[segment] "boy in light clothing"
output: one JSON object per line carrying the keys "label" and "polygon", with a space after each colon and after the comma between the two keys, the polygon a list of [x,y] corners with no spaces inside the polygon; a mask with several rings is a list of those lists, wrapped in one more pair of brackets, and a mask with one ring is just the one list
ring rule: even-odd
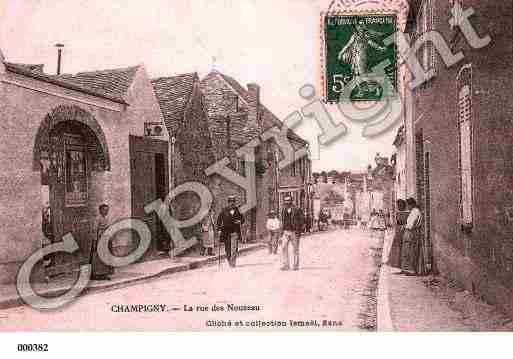
{"label": "boy in light clothing", "polygon": [[266,227],[269,232],[269,240],[268,244],[269,248],[269,254],[277,254],[278,243],[280,235],[281,223],[275,211],[271,211],[268,216]]}

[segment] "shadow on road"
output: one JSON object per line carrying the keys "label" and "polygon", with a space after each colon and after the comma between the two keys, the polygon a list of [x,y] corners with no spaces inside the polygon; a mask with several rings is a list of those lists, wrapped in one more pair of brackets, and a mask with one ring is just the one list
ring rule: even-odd
{"label": "shadow on road", "polygon": [[300,267],[299,269],[300,271],[305,270],[331,270],[334,268],[330,267],[315,267],[311,266],[313,267]]}
{"label": "shadow on road", "polygon": [[237,264],[236,268],[245,267],[262,266],[266,266],[276,264],[271,262],[269,263],[258,263],[242,264]]}

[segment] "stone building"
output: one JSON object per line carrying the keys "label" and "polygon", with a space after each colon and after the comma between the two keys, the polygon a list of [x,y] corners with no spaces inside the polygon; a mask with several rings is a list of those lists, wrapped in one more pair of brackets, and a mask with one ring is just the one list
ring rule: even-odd
{"label": "stone building", "polygon": [[[204,105],[204,97],[200,89],[199,76],[194,73],[166,77],[162,77],[151,80],[153,87],[161,109],[165,125],[170,136],[170,177],[171,189],[190,181],[199,182],[207,186],[216,194],[212,181],[207,177],[205,170],[215,162],[216,158],[212,142],[208,120]],[[180,220],[188,219],[195,215],[199,207],[199,200],[193,192],[186,192],[179,195],[170,203],[174,217]],[[182,228],[182,234],[187,238],[197,234],[197,226]],[[214,211],[214,215],[220,212]]]}
{"label": "stone building", "polygon": [[[416,54],[424,68],[434,70],[435,77],[414,89],[412,96],[412,115],[405,120],[406,137],[415,140],[407,142],[407,151],[415,153],[415,161],[407,161],[407,170],[416,180],[415,193],[424,215],[424,236],[432,243],[434,268],[464,285],[471,293],[477,293],[506,310],[513,312],[511,297],[513,278],[513,247],[511,239],[513,232],[512,210],[513,158],[512,135],[513,104],[511,97],[513,93],[510,83],[513,76],[513,42],[512,1],[445,1],[426,0],[412,1],[407,31],[415,41],[425,31],[435,30],[441,34],[454,54],[462,50],[465,58],[447,68],[433,45],[423,46]],[[458,25],[469,20],[475,29],[482,48],[473,48]],[[467,10],[471,6],[476,13],[468,19],[462,10],[451,15],[451,8],[455,3]]]}
{"label": "stone building", "polygon": [[[312,208],[311,199],[308,195],[308,186],[311,174],[311,162],[307,156],[298,159],[288,166],[280,169],[277,162],[281,159],[279,148],[274,140],[260,137],[264,132],[272,127],[281,128],[283,123],[260,101],[260,87],[256,84],[248,84],[246,89],[233,78],[217,71],[212,71],[206,77],[202,79],[200,84],[203,95],[216,161],[226,157],[230,160],[231,168],[245,176],[246,169],[243,157],[237,156],[236,150],[254,140],[261,140],[255,148],[255,159],[257,206],[246,214],[246,235],[250,238],[258,239],[266,234],[265,223],[268,214],[271,209],[280,210],[284,196],[291,195],[295,202],[307,212]],[[241,203],[245,202],[245,194],[242,189],[229,181],[214,175],[213,182],[213,191],[219,193],[216,199],[216,206],[217,210],[226,205],[226,195],[234,194],[241,198]],[[287,137],[296,150],[307,148],[308,144],[289,129]]]}
{"label": "stone building", "polygon": [[[80,248],[72,255],[63,254],[56,258],[55,272],[65,272],[88,260],[91,240],[94,235],[94,221],[101,203],[109,204],[113,218],[144,217],[154,235],[148,257],[157,252],[167,243],[159,243],[161,229],[154,213],[149,215],[144,212],[144,205],[158,198],[163,198],[169,190],[168,141],[167,131],[162,128],[163,118],[150,81],[143,65],[120,69],[80,73],[73,75],[50,75],[43,72],[43,66],[9,63],[1,56],[0,61],[1,130],[0,134],[2,205],[0,248],[0,282],[12,282],[21,263],[42,246],[43,209],[49,206],[51,214],[51,229],[56,242],[66,233],[72,233]],[[119,254],[124,253],[133,247],[135,239],[128,232],[116,237],[112,245]]]}

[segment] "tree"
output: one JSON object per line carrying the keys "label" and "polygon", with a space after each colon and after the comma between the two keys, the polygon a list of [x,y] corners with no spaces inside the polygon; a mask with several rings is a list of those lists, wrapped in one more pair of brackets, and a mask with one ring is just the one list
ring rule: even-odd
{"label": "tree", "polygon": [[338,171],[334,170],[331,170],[328,174],[329,177],[336,178],[338,177]]}
{"label": "tree", "polygon": [[327,183],[327,176],[328,178],[326,171],[322,171],[321,173],[322,181],[323,183]]}

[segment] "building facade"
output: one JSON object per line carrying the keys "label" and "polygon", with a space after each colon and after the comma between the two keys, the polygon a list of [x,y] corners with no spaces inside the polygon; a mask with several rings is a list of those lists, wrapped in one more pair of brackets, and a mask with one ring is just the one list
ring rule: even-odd
{"label": "building facade", "polygon": [[[412,91],[412,115],[406,119],[406,136],[414,139],[413,143],[407,142],[407,152],[414,152],[415,161],[406,160],[411,172],[415,174],[415,194],[424,214],[424,236],[432,243],[434,267],[443,274],[457,280],[473,293],[477,293],[508,311],[512,312],[511,294],[513,279],[513,258],[511,209],[513,176],[511,159],[513,155],[512,136],[513,103],[510,81],[513,76],[513,25],[511,18],[513,3],[509,1],[447,1],[424,0],[413,1],[407,30],[414,41],[427,31],[434,30],[442,35],[453,53],[463,51],[465,57],[453,66],[446,67],[433,44],[420,48],[416,55],[426,69],[434,70],[435,77]],[[455,2],[464,9],[472,7],[476,14],[466,20],[471,22],[484,47],[479,49],[471,46],[457,24],[463,22],[463,12],[457,12],[454,17],[450,11]],[[451,16],[455,21],[449,23]]]}
{"label": "building facade", "polygon": [[[265,222],[270,209],[280,209],[282,197],[287,191],[305,211],[312,206],[308,191],[311,173],[311,164],[308,156],[299,158],[286,168],[279,168],[278,164],[282,157],[278,146],[272,139],[261,138],[265,130],[274,127],[281,128],[281,122],[260,101],[260,88],[254,83],[245,88],[232,78],[214,71],[201,81],[196,73],[150,79],[143,65],[120,69],[53,75],[45,73],[42,65],[17,64],[6,61],[0,52],[0,87],[2,124],[0,165],[3,170],[1,175],[3,212],[2,221],[3,235],[0,239],[0,283],[13,282],[22,263],[43,245],[43,236],[57,243],[68,233],[72,234],[80,249],[70,255],[59,252],[48,274],[69,273],[89,260],[92,239],[95,235],[95,222],[100,204],[108,204],[113,221],[132,217],[144,221],[152,233],[151,244],[143,259],[151,259],[173,248],[173,242],[156,211],[150,212],[146,206],[167,200],[169,191],[190,181],[203,183],[215,197],[211,213],[216,216],[225,205],[228,195],[237,194],[241,204],[245,204],[245,193],[242,187],[218,174],[207,175],[206,170],[218,161],[228,158],[230,168],[242,176],[247,176],[250,169],[237,150],[253,140],[259,140],[255,150],[256,193],[257,205],[246,213],[245,239],[256,240],[266,235]],[[185,192],[166,203],[174,217],[180,220],[191,218],[199,210],[199,202],[193,192]],[[120,231],[111,242],[115,255],[127,254],[138,245],[138,237],[131,231]],[[296,150],[307,149],[307,143],[290,130],[287,136]],[[186,238],[197,234],[197,226],[180,229]]]}
{"label": "building facade", "polygon": [[[0,281],[4,283],[13,281],[21,264],[42,245],[43,229],[50,230],[54,241],[60,241],[65,234],[72,233],[79,247],[72,255],[56,255],[53,269],[56,274],[69,271],[81,264],[87,263],[95,230],[94,225],[100,203],[109,204],[113,218],[127,218],[140,213],[146,202],[159,198],[169,191],[167,164],[168,140],[167,131],[160,131],[155,138],[145,138],[145,123],[160,124],[162,130],[162,116],[150,82],[143,65],[128,68],[57,76],[44,73],[42,65],[27,65],[7,62],[2,56],[0,63],[0,88],[2,125],[0,151],[3,215],[1,221],[3,234],[0,238]],[[134,238],[128,233],[122,233],[113,240],[112,245],[117,254],[127,253],[134,244]],[[154,235],[149,255],[163,246]],[[147,222],[155,235],[159,231],[154,217]],[[45,210],[51,217],[42,215]]]}
{"label": "building facade", "polygon": [[[245,233],[248,238],[258,240],[266,235],[265,223],[270,210],[280,210],[285,195],[290,195],[298,206],[308,213],[312,207],[312,200],[308,194],[311,172],[311,163],[308,155],[295,160],[292,164],[280,168],[279,163],[283,157],[277,142],[270,138],[262,138],[264,132],[274,127],[281,130],[282,122],[260,101],[260,87],[256,84],[249,84],[245,88],[233,78],[217,71],[211,71],[200,83],[205,105],[216,161],[228,157],[232,169],[245,176],[246,168],[243,157],[237,154],[237,150],[254,140],[259,142],[255,147],[256,207],[246,213]],[[245,204],[245,193],[243,189],[232,182],[215,175],[212,180],[216,197],[216,207],[218,211],[227,204],[226,199],[228,195],[235,195]],[[307,149],[309,144],[289,129],[287,137],[295,150]]]}

